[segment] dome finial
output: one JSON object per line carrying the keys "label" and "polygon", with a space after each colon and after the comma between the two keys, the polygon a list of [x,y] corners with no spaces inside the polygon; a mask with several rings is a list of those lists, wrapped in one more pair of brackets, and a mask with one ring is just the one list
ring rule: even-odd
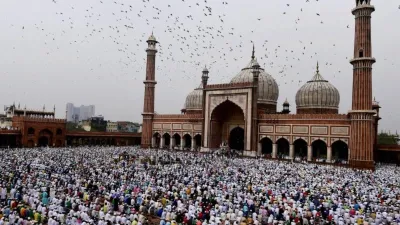
{"label": "dome finial", "polygon": [[317,60],[317,63],[316,72],[319,73],[319,62]]}
{"label": "dome finial", "polygon": [[251,56],[252,60],[256,59],[255,58],[255,47],[253,42],[252,58]]}

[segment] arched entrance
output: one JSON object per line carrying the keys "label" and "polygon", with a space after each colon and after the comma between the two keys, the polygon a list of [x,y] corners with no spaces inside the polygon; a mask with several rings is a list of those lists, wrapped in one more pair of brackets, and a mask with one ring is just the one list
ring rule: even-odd
{"label": "arched entrance", "polygon": [[49,145],[49,141],[48,137],[44,136],[42,137],[40,137],[38,141],[39,147],[47,147]]}
{"label": "arched entrance", "polygon": [[266,137],[264,137],[261,141],[262,151],[261,149],[261,154],[264,155],[272,155],[273,142],[272,142],[270,138]]}
{"label": "arched entrance", "polygon": [[155,145],[151,147],[155,148],[159,148],[160,147],[161,135],[157,132],[153,134],[153,139],[154,139],[153,143]]}
{"label": "arched entrance", "polygon": [[217,106],[211,113],[210,124],[210,138],[209,147],[213,148],[217,148],[224,142],[228,142],[230,147],[239,150],[244,150],[244,134],[245,132],[243,128],[245,124],[244,114],[241,108],[233,102],[226,100],[226,101]]}
{"label": "arched entrance", "polygon": [[195,143],[191,143],[193,144],[193,147],[195,150],[201,148],[202,141],[200,133],[199,135],[198,133],[195,137]]}
{"label": "arched entrance", "polygon": [[229,137],[229,146],[231,149],[238,150],[244,150],[244,129],[240,127],[237,127],[231,130]]}
{"label": "arched entrance", "polygon": [[339,140],[335,142],[334,142],[331,147],[332,147],[332,160],[341,161],[348,161],[348,155],[349,153],[348,149],[348,145],[344,142],[340,140]]}
{"label": "arched entrance", "polygon": [[183,137],[185,144],[185,146],[183,146],[184,149],[187,148],[191,149],[192,145],[192,139],[190,135],[189,134],[185,134]]}
{"label": "arched entrance", "polygon": [[178,146],[182,145],[181,144],[181,136],[179,134],[175,133],[173,136],[174,144],[173,142],[173,147]]}
{"label": "arched entrance", "polygon": [[294,151],[295,157],[298,157],[303,158],[307,156],[307,153],[308,145],[306,141],[302,139],[298,139],[293,143],[294,147]]}
{"label": "arched entrance", "polygon": [[52,132],[50,130],[46,129],[42,130],[39,133],[38,146],[41,147],[51,146],[52,140]]}
{"label": "arched entrance", "polygon": [[167,149],[170,145],[171,140],[171,136],[167,133],[166,132],[163,136],[164,140],[164,146],[163,144],[162,148],[167,147]]}
{"label": "arched entrance", "polygon": [[276,142],[277,146],[277,157],[280,158],[286,158],[284,157],[289,156],[289,151],[290,145],[287,139],[285,138],[281,138]]}
{"label": "arched entrance", "polygon": [[321,140],[315,140],[312,144],[312,154],[313,160],[320,161],[326,161],[327,157],[327,146],[325,142]]}

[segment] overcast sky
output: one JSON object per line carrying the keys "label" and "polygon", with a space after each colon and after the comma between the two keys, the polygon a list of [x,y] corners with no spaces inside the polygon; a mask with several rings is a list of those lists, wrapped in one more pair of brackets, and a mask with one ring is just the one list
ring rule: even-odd
{"label": "overcast sky", "polygon": [[[340,113],[347,113],[351,106],[352,67],[348,60],[352,59],[354,38],[354,18],[351,11],[356,1],[346,0],[251,0],[85,0],[18,0],[0,0],[0,50],[0,71],[2,84],[0,90],[0,104],[7,105],[16,102],[28,108],[41,109],[45,104],[47,109],[56,105],[57,117],[65,118],[65,104],[70,101],[76,105],[96,105],[96,114],[102,114],[109,120],[141,121],[143,101],[145,71],[146,41],[152,31],[160,43],[156,66],[156,112],[161,113],[179,113],[189,92],[199,85],[202,68],[207,65],[210,71],[210,83],[229,82],[250,60],[252,45],[254,41],[259,64],[274,77],[279,85],[278,110],[286,97],[291,105],[291,110],[295,112],[295,94],[300,87],[313,76],[317,60],[319,61],[321,74],[339,89],[341,96]],[[398,0],[371,0],[377,9],[372,16],[373,55],[377,61],[373,70],[373,94],[382,106],[380,130],[390,130],[394,132],[400,127],[398,96],[399,92],[400,38],[400,12]]]}

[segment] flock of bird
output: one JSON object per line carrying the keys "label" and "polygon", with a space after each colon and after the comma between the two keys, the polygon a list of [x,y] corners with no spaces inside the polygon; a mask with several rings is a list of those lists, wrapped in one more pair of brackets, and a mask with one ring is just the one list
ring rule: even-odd
{"label": "flock of bird", "polygon": [[[90,62],[89,70],[95,73],[108,65],[118,65],[117,76],[129,76],[140,81],[144,78],[146,55],[145,51],[147,38],[152,31],[159,41],[157,59],[157,78],[169,80],[171,86],[181,80],[200,80],[201,70],[205,63],[209,67],[211,80],[218,82],[227,82],[249,62],[251,54],[251,45],[256,44],[256,55],[261,65],[277,79],[279,85],[292,84],[299,86],[311,78],[317,60],[322,61],[330,78],[349,78],[350,74],[341,76],[342,70],[329,58],[319,58],[320,51],[330,51],[330,55],[333,59],[338,53],[342,58],[344,49],[342,44],[329,41],[297,38],[298,31],[310,33],[320,30],[307,30],[307,24],[302,17],[312,15],[313,20],[319,23],[322,31],[329,19],[331,24],[335,19],[324,17],[324,13],[315,10],[323,7],[328,0],[298,0],[285,3],[278,0],[260,1],[250,0],[243,4],[241,0],[131,0],[92,0],[84,1],[50,0],[41,4],[53,4],[51,13],[55,15],[57,29],[47,28],[43,25],[51,21],[40,21],[32,27],[20,26],[27,33],[35,29],[45,34],[44,46],[53,45],[57,51],[64,51],[58,44],[59,39],[67,42],[76,52],[76,59]],[[97,42],[101,50],[103,44],[112,48],[103,49],[103,54],[117,55],[113,62],[95,62],[99,56],[94,54],[93,58],[81,59],[82,46]],[[281,11],[274,21],[269,20],[257,10],[254,15],[244,14],[230,15],[234,7],[257,8],[259,3],[264,6],[277,7]],[[293,37],[284,37],[281,43],[273,34],[279,35],[280,20],[291,20]],[[354,33],[352,19],[338,32]],[[315,42],[324,43],[325,49],[313,46]],[[345,53],[351,53],[353,40],[349,39],[350,49],[346,49]],[[351,55],[340,60],[345,64],[350,59]],[[51,50],[46,50],[46,55],[52,56]],[[263,28],[271,25],[277,29]],[[314,61],[313,65],[303,65],[309,62]],[[351,16],[349,7],[345,12]]]}

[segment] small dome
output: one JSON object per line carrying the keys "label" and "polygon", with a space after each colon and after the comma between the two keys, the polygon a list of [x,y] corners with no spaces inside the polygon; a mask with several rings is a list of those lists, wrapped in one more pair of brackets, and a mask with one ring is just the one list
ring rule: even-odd
{"label": "small dome", "polygon": [[337,110],[339,106],[340,100],[340,95],[338,90],[331,84],[320,75],[318,66],[317,64],[317,69],[316,73],[310,81],[309,81],[300,88],[296,95],[296,105],[298,109],[333,109]]}
{"label": "small dome", "polygon": [[153,36],[153,32],[148,39],[148,41],[152,41],[157,42],[157,41],[154,35]]}
{"label": "small dome", "polygon": [[189,110],[202,110],[203,104],[203,92],[202,85],[200,85],[200,86],[191,92],[186,98],[184,109]]}
{"label": "small dome", "polygon": [[288,99],[286,99],[283,104],[284,105],[289,105],[289,102],[286,100]]}
{"label": "small dome", "polygon": [[[279,94],[279,90],[278,85],[273,77],[264,70],[265,69],[260,68],[259,81],[259,90],[258,88],[259,96],[258,101],[259,103],[263,103],[276,104]],[[253,78],[252,67],[255,62],[256,62],[254,57],[253,55],[252,59],[248,65],[239,72],[231,81],[231,83],[238,83],[253,82]]]}

